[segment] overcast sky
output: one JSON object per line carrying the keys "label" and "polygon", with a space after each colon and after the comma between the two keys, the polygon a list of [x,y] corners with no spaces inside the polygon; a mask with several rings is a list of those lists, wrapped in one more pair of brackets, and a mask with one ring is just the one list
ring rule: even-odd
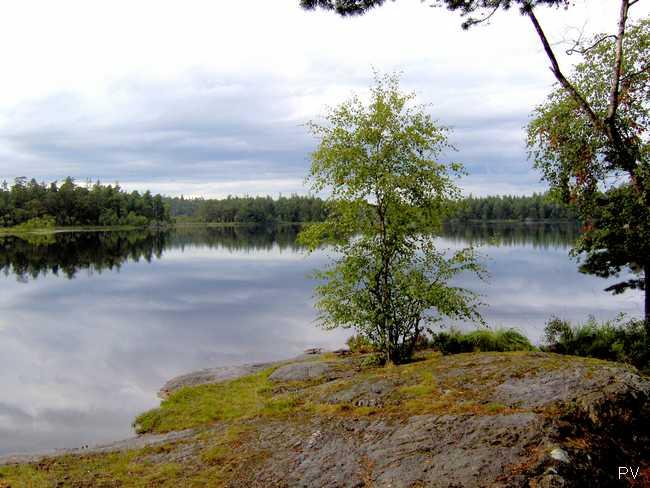
{"label": "overcast sky", "polygon": [[[91,0],[5,2],[0,20],[0,180],[26,176],[48,181],[71,175],[78,180],[119,181],[126,189],[150,189],[164,194],[220,197],[229,194],[305,193],[303,181],[315,143],[302,124],[355,93],[363,94],[372,82],[372,67],[384,72],[403,71],[403,88],[415,90],[421,102],[432,103],[431,112],[440,122],[453,128],[452,141],[459,151],[444,158],[464,162],[471,175],[460,182],[466,193],[483,194],[508,193],[524,194],[545,188],[526,158],[523,129],[533,107],[543,100],[553,81],[548,64],[527,20],[514,11],[495,16],[491,24],[462,32],[459,15],[428,7],[417,0],[397,0],[362,17],[342,19],[330,13],[301,11],[298,0],[150,0],[102,2]],[[579,1],[570,11],[544,9],[539,15],[553,41],[576,37],[575,27],[597,32],[614,29],[618,2],[610,0]],[[648,14],[648,1],[634,7],[634,17]]]}

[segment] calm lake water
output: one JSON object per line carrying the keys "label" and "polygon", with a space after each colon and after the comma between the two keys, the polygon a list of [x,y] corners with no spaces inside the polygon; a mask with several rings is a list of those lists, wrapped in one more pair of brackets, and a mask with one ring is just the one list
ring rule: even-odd
{"label": "calm lake water", "polygon": [[[112,441],[132,435],[131,423],[135,415],[158,404],[156,392],[170,377],[205,367],[288,358],[310,347],[339,348],[351,331],[326,332],[315,327],[310,271],[328,261],[323,251],[307,256],[294,244],[296,230],[289,227],[270,229],[199,227],[163,233],[125,232],[60,234],[36,244],[13,238],[0,239],[1,296],[0,308],[0,454],[68,447]],[[546,320],[552,315],[583,321],[589,313],[600,319],[614,318],[620,311],[640,316],[642,304],[639,292],[614,297],[602,291],[610,282],[578,273],[567,252],[577,232],[573,225],[482,226],[448,228],[440,244],[453,249],[471,243],[481,246],[491,278],[485,283],[462,277],[459,282],[483,294],[488,307],[483,308],[483,315],[491,326],[517,327],[538,343]]]}

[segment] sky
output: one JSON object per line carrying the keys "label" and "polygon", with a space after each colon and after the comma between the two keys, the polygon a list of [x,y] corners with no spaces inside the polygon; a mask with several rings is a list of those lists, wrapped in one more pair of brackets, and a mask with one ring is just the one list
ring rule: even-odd
{"label": "sky", "polygon": [[[361,17],[343,19],[329,12],[300,10],[298,0],[239,0],[235,2],[192,0],[151,0],[98,2],[94,0],[24,1],[4,4],[0,25],[0,180],[24,176],[42,181],[61,180],[65,177],[119,184],[129,190],[150,190],[168,195],[218,197],[241,195],[307,193],[304,181],[316,141],[304,125],[356,93],[363,97],[373,81],[373,68],[383,73],[401,71],[403,89],[413,90],[440,123],[453,129],[450,138],[457,151],[441,155],[442,160],[463,162],[469,174],[458,183],[466,194],[529,194],[546,188],[525,154],[525,126],[534,107],[543,101],[554,81],[548,63],[528,20],[514,11],[498,13],[490,23],[462,32],[460,16],[439,8],[431,8],[417,0],[396,0]],[[540,9],[538,16],[560,55],[580,32],[611,32],[617,20],[617,2],[610,0],[578,0],[571,10]],[[641,2],[632,8],[632,19],[648,15],[650,4]],[[561,62],[568,70],[575,57],[561,56]]]}

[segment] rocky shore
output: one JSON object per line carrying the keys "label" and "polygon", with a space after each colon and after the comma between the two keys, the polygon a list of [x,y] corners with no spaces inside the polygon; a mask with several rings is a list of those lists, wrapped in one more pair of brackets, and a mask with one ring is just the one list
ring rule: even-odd
{"label": "rocky shore", "polygon": [[[14,464],[0,467],[0,487],[39,486],[205,486],[209,486],[386,487],[493,487],[648,486],[650,471],[649,439],[650,381],[629,367],[615,363],[536,352],[518,353],[477,353],[446,356],[430,352],[411,364],[387,368],[372,366],[367,357],[312,354],[285,362],[203,370],[171,380],[161,389],[162,407],[137,419],[150,445],[115,444],[93,452],[73,452],[60,456],[2,460]],[[44,484],[20,485],[26,473]],[[632,472],[619,481],[619,466],[629,466]],[[137,481],[124,473],[140,473]],[[234,398],[233,391],[247,400]]]}

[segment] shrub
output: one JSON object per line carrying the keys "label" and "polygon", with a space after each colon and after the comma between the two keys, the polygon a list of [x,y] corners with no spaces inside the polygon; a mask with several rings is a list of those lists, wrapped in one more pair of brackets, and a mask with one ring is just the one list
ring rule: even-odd
{"label": "shrub", "polygon": [[135,214],[134,212],[129,212],[127,216],[121,221],[122,225],[141,227],[145,227],[148,223],[148,219],[144,216]]}
{"label": "shrub", "polygon": [[21,232],[30,232],[38,230],[49,230],[54,229],[55,225],[55,220],[53,216],[46,215],[42,217],[33,218],[21,224],[15,226],[11,228],[11,231],[20,233]]}
{"label": "shrub", "polygon": [[642,320],[631,320],[625,321],[623,315],[613,321],[607,321],[599,323],[592,316],[583,324],[573,325],[568,321],[553,317],[547,322],[545,329],[545,338],[546,346],[542,349],[551,352],[596,358],[627,363],[633,365],[643,372],[650,373],[650,355],[649,348],[650,344]]}
{"label": "shrub", "polygon": [[367,338],[359,334],[357,334],[350,337],[346,342],[347,345],[350,351],[354,353],[366,353],[377,352],[378,348]]}
{"label": "shrub", "polygon": [[440,351],[444,354],[455,354],[459,353],[480,351],[484,352],[491,351],[496,351],[500,352],[509,351],[528,351],[535,350],[535,348],[526,337],[516,330],[511,328],[491,330],[493,329],[480,330],[464,333],[456,329],[433,334],[431,344],[436,349]]}

